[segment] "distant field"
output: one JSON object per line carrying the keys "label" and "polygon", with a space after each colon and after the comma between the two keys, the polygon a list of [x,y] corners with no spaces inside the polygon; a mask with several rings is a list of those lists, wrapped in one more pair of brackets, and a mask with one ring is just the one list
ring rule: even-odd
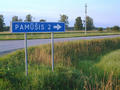
{"label": "distant field", "polygon": [[[120,33],[120,32],[106,32],[92,31],[88,31],[86,36],[84,32],[84,31],[68,31],[64,33],[55,33],[54,36],[56,38],[65,38],[76,37],[91,36],[97,36],[112,35],[119,35]],[[9,33],[5,32],[7,33],[3,32],[5,33],[0,33],[0,40],[23,40],[24,38],[24,34],[22,33],[17,34]],[[51,38],[51,34],[49,33],[31,33],[33,34],[29,33],[28,34],[28,39],[47,39]]]}
{"label": "distant field", "polygon": [[30,47],[28,50],[28,68],[29,72],[28,77],[26,77],[24,71],[25,71],[24,64],[24,50],[19,50],[8,55],[1,57],[0,58],[0,90],[17,90],[15,89],[22,90],[120,90],[120,42],[120,38],[114,38],[112,39],[106,39],[86,40],[81,40],[69,42],[60,43],[56,43],[54,48],[55,52],[55,70],[53,73],[51,70],[51,48],[50,44],[37,46],[38,47]]}

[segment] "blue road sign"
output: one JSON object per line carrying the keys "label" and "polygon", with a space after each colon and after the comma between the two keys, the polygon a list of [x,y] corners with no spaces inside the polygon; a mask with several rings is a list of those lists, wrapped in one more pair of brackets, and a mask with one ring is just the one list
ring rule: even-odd
{"label": "blue road sign", "polygon": [[12,27],[11,28],[13,33],[17,33],[30,32],[65,32],[65,24],[61,22],[12,22]]}

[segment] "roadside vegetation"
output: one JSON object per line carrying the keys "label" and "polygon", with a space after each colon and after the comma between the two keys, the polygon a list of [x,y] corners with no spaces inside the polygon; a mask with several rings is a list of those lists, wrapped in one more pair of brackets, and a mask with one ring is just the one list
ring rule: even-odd
{"label": "roadside vegetation", "polygon": [[[100,31],[87,31],[87,34],[85,35],[84,31],[68,31],[63,33],[62,32],[60,33],[56,33],[54,34],[54,38],[66,38],[77,37],[92,36],[98,36],[113,35],[120,35],[120,32],[113,32],[109,31],[111,32],[105,31],[100,32],[102,31],[98,32]],[[24,40],[24,33],[0,33],[0,40]],[[28,39],[50,39],[51,38],[51,34],[49,33],[28,33]]]}
{"label": "roadside vegetation", "polygon": [[55,45],[55,68],[54,72],[52,72],[51,67],[51,48],[50,44],[46,45],[42,45],[35,47],[30,47],[28,50],[28,61],[29,63],[28,68],[29,72],[28,77],[25,76],[24,59],[24,50],[19,50],[10,54],[0,57],[0,90],[52,90],[119,90],[120,88],[120,60],[119,56],[120,50],[120,38],[114,38],[112,39],[107,39],[87,40],[82,40],[69,42],[57,43]]}

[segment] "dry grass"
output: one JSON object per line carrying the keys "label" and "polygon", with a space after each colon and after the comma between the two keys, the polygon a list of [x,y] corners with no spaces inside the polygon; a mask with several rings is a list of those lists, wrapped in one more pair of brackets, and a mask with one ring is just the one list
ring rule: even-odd
{"label": "dry grass", "polygon": [[[120,39],[118,38],[114,38],[116,39],[107,39],[93,40],[77,41],[73,42],[59,43],[55,44],[55,53],[54,57],[55,59],[55,63],[60,63],[64,65],[69,65],[74,64],[76,65],[79,60],[90,60],[95,61],[100,59],[100,57],[107,53],[120,48]],[[34,62],[48,64],[52,63],[51,62],[51,48],[50,44],[48,45],[44,45],[43,47],[43,45],[36,47],[31,47],[29,50],[29,60]]]}

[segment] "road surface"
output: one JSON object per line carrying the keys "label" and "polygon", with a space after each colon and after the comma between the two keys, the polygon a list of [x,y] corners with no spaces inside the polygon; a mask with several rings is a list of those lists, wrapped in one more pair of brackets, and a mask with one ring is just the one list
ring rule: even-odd
{"label": "road surface", "polygon": [[[0,56],[5,55],[3,54],[7,54],[13,51],[24,48],[24,40],[10,40],[8,41],[0,41]],[[79,40],[83,40],[96,39],[107,38],[120,37],[120,35],[111,35],[107,36],[97,36],[83,37],[78,37],[68,38],[64,38],[54,39],[55,42],[63,42],[68,41]],[[35,46],[43,44],[47,44],[51,42],[51,40],[49,39],[37,39],[33,40],[28,40],[28,47],[33,46]]]}

